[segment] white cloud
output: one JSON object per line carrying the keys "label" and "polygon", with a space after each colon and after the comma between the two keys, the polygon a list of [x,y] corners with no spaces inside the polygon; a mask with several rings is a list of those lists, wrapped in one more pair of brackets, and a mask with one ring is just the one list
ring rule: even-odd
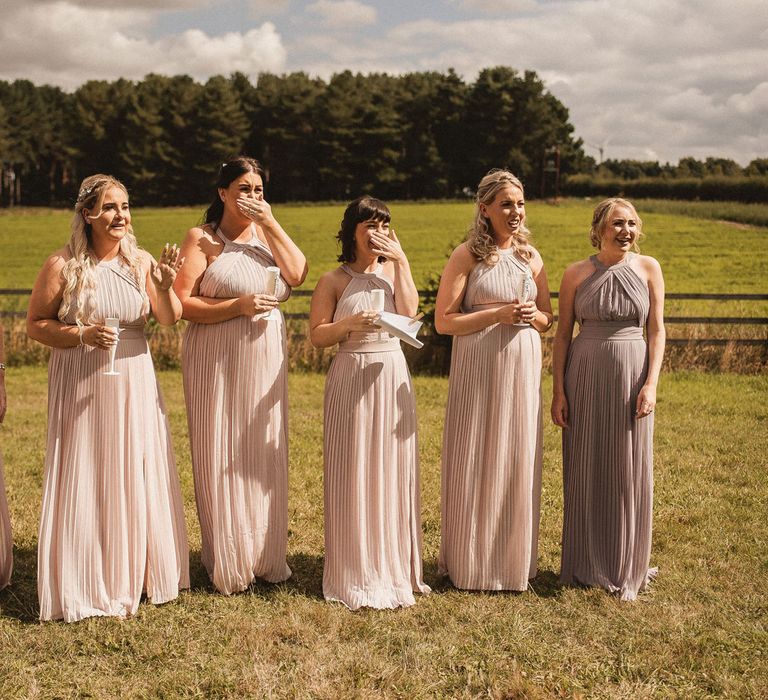
{"label": "white cloud", "polygon": [[317,0],[306,7],[307,12],[317,15],[324,25],[336,27],[362,26],[374,24],[377,19],[377,10],[373,7],[355,0]]}
{"label": "white cloud", "polygon": [[492,14],[503,14],[513,12],[518,13],[534,11],[538,6],[537,0],[450,0],[463,9],[471,11],[477,11]]}
{"label": "white cloud", "polygon": [[15,8],[6,14],[0,30],[0,78],[11,79],[22,76],[36,83],[49,83],[72,89],[90,79],[140,78],[150,72],[165,74],[188,74],[200,80],[215,74],[228,74],[237,70],[253,76],[261,71],[281,72],[284,68],[286,55],[281,38],[274,25],[268,22],[242,33],[233,32],[211,37],[198,29],[151,40],[147,34],[150,18],[141,10],[112,10],[86,9],[59,2],[44,6],[40,4]]}
{"label": "white cloud", "polygon": [[109,8],[106,0],[25,0],[29,6],[45,6],[66,4],[70,6],[103,10],[149,9],[154,11],[171,10],[199,7],[206,4],[209,0],[120,0],[118,8]]}
{"label": "white cloud", "polygon": [[[290,64],[323,76],[343,69],[398,72],[454,68],[471,81],[481,68],[506,64],[520,71],[535,70],[553,94],[568,107],[577,135],[596,145],[610,140],[605,157],[647,159],[650,153],[670,162],[686,155],[723,155],[744,163],[768,152],[768,128],[766,122],[768,91],[765,80],[764,7],[762,0],[742,0],[724,12],[716,0],[647,0],[642,4],[629,0],[566,0],[541,3],[524,17],[500,11],[498,17],[478,16],[462,22],[432,18],[404,22],[379,35],[350,46],[319,33],[289,45]],[[466,3],[485,5],[485,0],[461,0]]]}

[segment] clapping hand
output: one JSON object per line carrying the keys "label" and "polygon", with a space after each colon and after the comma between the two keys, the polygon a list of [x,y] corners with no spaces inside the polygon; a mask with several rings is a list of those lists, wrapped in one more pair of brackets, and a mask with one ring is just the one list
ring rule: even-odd
{"label": "clapping hand", "polygon": [[157,289],[161,291],[166,291],[170,289],[174,282],[178,271],[181,267],[184,261],[180,256],[180,249],[175,245],[166,244],[162,251],[159,262],[152,262],[151,279]]}
{"label": "clapping hand", "polygon": [[395,263],[405,261],[406,256],[396,235],[394,229],[390,229],[388,235],[375,230],[370,232],[370,243],[371,251]]}

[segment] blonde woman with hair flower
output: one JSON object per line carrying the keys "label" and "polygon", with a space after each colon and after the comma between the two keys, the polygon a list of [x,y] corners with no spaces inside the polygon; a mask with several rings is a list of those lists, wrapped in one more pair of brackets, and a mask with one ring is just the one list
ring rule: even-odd
{"label": "blonde woman with hair flower", "polygon": [[[69,243],[49,257],[37,277],[28,306],[27,329],[30,337],[50,347],[48,431],[38,554],[38,587],[41,620],[61,619],[70,622],[93,616],[125,617],[135,613],[143,592],[154,604],[176,599],[179,589],[189,587],[187,538],[180,489],[166,415],[143,330],[150,313],[163,325],[173,325],[181,316],[181,306],[171,287],[182,261],[175,246],[164,247],[159,263],[138,247],[133,231],[127,191],[114,177],[98,174],[84,179],[76,201]],[[119,332],[106,321],[111,317],[119,322]]]}

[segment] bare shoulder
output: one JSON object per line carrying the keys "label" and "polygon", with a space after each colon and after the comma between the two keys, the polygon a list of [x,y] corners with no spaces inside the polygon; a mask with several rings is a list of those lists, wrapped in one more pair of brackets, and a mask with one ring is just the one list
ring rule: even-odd
{"label": "bare shoulder", "polygon": [[187,248],[199,248],[208,254],[221,248],[223,245],[221,241],[216,235],[210,224],[201,225],[190,228],[186,233],[183,245]]}
{"label": "bare shoulder", "polygon": [[41,272],[48,274],[56,274],[61,272],[68,261],[72,259],[72,255],[67,245],[51,254],[44,262]]}
{"label": "bare shoulder", "polygon": [[537,249],[531,246],[531,250],[532,254],[530,259],[529,264],[534,273],[538,274],[544,266],[544,262],[542,257]]}
{"label": "bare shoulder", "polygon": [[637,258],[638,262],[641,267],[649,273],[661,274],[661,267],[659,263],[656,259],[651,256],[638,254]]}
{"label": "bare shoulder", "polygon": [[332,289],[336,289],[340,286],[345,284],[349,279],[349,277],[339,266],[323,274],[319,279],[316,285],[316,289],[321,289],[325,290]]}
{"label": "bare shoulder", "polygon": [[467,241],[457,246],[452,252],[448,264],[455,272],[469,273],[478,262],[474,255],[470,250]]}

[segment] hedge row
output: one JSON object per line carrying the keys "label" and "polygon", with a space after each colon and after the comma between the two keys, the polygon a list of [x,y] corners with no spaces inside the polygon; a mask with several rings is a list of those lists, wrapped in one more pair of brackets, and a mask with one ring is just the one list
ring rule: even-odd
{"label": "hedge row", "polygon": [[684,200],[735,201],[747,203],[768,203],[768,176],[736,177],[716,177],[667,179],[669,178],[643,178],[631,180],[595,178],[589,175],[571,175],[564,179],[562,190],[563,194],[574,196],[616,196],[621,195],[637,198],[654,198]]}

